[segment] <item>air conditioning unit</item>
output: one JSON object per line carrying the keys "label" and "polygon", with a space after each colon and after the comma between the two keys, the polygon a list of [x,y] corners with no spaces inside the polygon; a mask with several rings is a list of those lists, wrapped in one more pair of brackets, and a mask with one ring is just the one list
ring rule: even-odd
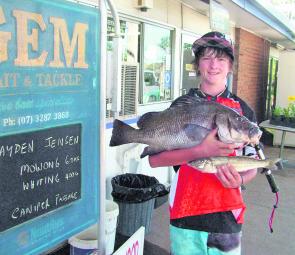
{"label": "air conditioning unit", "polygon": [[147,11],[149,9],[153,8],[153,0],[138,0],[137,4],[137,8],[138,8],[142,11]]}
{"label": "air conditioning unit", "polygon": [[[137,114],[138,86],[139,88],[138,71],[139,67],[137,63],[132,63],[122,62],[121,75],[121,110],[119,114],[121,116],[135,115]],[[112,98],[110,97],[106,99],[106,117],[109,118],[114,117],[111,111],[111,108]]]}

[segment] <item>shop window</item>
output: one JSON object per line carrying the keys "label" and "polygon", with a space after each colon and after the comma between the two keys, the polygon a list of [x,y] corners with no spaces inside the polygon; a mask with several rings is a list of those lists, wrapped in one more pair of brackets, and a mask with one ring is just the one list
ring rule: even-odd
{"label": "shop window", "polygon": [[197,36],[183,35],[182,36],[182,84],[181,88],[180,95],[186,94],[191,88],[195,88],[198,86],[199,82],[199,78],[193,64],[194,58],[194,56],[192,50],[192,46],[193,42],[197,39]]}
{"label": "shop window", "polygon": [[172,31],[168,29],[149,24],[143,24],[143,53],[142,70],[140,90],[140,95],[139,102],[142,104],[170,100],[172,96],[171,90],[172,86],[171,77],[172,72],[171,68],[172,64],[172,57],[171,59],[172,51],[171,47],[172,41]]}
{"label": "shop window", "polygon": [[[171,80],[172,70],[171,56],[172,52],[171,45],[173,32],[169,29],[139,22],[126,20],[120,20],[120,24],[122,39],[122,54],[121,97],[121,109],[119,115],[137,115],[137,104],[144,104],[169,100],[172,99],[172,84]],[[114,117],[111,111],[112,95],[112,82],[113,66],[112,61],[113,57],[113,47],[112,36],[114,33],[114,20],[109,16],[107,26],[107,91],[107,99],[106,103],[107,107],[106,118]]]}

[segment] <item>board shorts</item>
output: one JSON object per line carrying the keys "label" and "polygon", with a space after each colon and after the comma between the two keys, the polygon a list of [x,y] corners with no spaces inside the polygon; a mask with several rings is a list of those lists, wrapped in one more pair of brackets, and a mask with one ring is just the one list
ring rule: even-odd
{"label": "board shorts", "polygon": [[210,233],[202,231],[179,228],[171,225],[170,226],[171,255],[241,255],[241,233],[234,233],[230,234],[224,233]]}

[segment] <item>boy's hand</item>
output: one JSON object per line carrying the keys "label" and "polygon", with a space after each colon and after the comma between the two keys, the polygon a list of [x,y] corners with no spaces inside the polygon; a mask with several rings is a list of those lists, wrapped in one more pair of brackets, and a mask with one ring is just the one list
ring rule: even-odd
{"label": "boy's hand", "polygon": [[204,156],[204,157],[221,156],[227,156],[232,153],[233,153],[236,146],[235,144],[230,144],[224,143],[218,140],[217,135],[217,129],[215,129],[210,132],[200,145],[202,152],[203,150]]}
{"label": "boy's hand", "polygon": [[237,188],[241,186],[242,184],[242,178],[240,175],[232,165],[228,164],[225,165],[219,166],[218,165],[216,175],[217,177],[224,187],[229,188]]}

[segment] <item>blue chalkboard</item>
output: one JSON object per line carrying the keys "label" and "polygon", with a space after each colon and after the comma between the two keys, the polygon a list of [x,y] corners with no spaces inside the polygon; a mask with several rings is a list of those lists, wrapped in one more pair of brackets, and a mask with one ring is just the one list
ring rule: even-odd
{"label": "blue chalkboard", "polygon": [[99,115],[100,75],[99,70],[100,48],[100,14],[97,8],[60,0],[51,1],[45,0],[0,0],[0,35],[1,39],[0,52],[0,197],[0,254],[39,254],[46,251],[89,226],[97,222],[99,208]]}

